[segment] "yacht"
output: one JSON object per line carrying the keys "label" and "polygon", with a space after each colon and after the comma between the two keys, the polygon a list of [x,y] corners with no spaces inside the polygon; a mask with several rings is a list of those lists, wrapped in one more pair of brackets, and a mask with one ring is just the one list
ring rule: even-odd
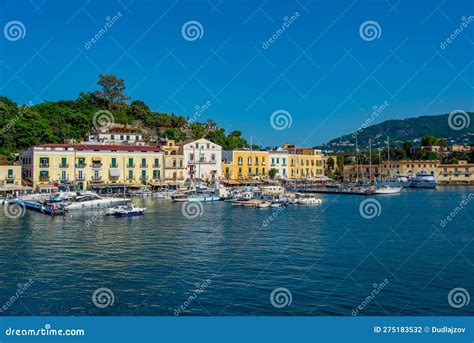
{"label": "yacht", "polygon": [[67,210],[72,210],[93,209],[106,208],[111,207],[130,202],[130,199],[124,198],[113,197],[105,198],[98,195],[94,193],[88,193],[86,194],[79,194],[72,198],[70,203],[64,208]]}
{"label": "yacht", "polygon": [[187,201],[192,202],[207,202],[220,201],[222,197],[218,196],[209,194],[200,194],[196,195],[188,196]]}
{"label": "yacht", "polygon": [[419,173],[414,177],[410,178],[410,187],[415,188],[428,188],[433,189],[437,187],[437,181],[434,177],[433,175],[424,173]]}
{"label": "yacht", "polygon": [[404,188],[405,188],[409,187],[411,182],[407,177],[403,176],[394,176],[396,177],[389,178],[387,181],[395,183],[400,185]]}
{"label": "yacht", "polygon": [[311,194],[296,194],[296,203],[299,204],[321,204],[322,202],[322,200],[318,198]]}
{"label": "yacht", "polygon": [[138,216],[143,215],[146,209],[147,208],[141,208],[133,204],[129,206],[121,206],[117,207],[113,214],[114,216],[119,217],[127,217]]}

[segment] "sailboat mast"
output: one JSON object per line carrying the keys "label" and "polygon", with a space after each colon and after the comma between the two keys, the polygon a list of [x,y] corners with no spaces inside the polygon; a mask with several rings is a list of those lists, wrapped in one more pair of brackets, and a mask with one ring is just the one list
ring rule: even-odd
{"label": "sailboat mast", "polygon": [[355,152],[356,166],[356,182],[360,181],[359,180],[359,172],[358,155],[358,141],[356,137],[356,148]]}
{"label": "sailboat mast", "polygon": [[369,182],[372,182],[372,163],[371,146],[371,139],[369,139]]}
{"label": "sailboat mast", "polygon": [[390,149],[389,138],[387,135],[387,149],[388,147],[387,155],[388,159],[387,164],[387,178],[390,174],[390,170],[389,172],[390,164]]}

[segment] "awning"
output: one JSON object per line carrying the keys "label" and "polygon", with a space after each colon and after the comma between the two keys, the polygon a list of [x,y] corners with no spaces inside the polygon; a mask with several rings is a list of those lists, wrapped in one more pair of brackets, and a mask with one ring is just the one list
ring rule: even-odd
{"label": "awning", "polygon": [[119,177],[120,175],[120,169],[118,168],[110,168],[109,171],[111,177]]}
{"label": "awning", "polygon": [[0,188],[0,192],[6,192],[23,191],[28,191],[32,189],[31,187],[16,185],[5,185],[1,187]]}

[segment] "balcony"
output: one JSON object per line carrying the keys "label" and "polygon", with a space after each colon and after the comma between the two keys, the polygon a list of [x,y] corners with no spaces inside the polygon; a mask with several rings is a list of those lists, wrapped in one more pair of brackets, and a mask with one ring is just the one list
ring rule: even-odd
{"label": "balcony", "polygon": [[49,168],[49,162],[42,162],[44,163],[40,163],[40,168]]}
{"label": "balcony", "polygon": [[83,162],[79,163],[76,163],[76,168],[85,168],[87,165]]}
{"label": "balcony", "polygon": [[100,176],[93,176],[91,179],[92,182],[98,182],[102,181],[102,177]]}
{"label": "balcony", "polygon": [[49,181],[49,176],[41,176],[40,175],[39,180],[43,182],[44,181]]}
{"label": "balcony", "polygon": [[84,181],[85,180],[85,176],[83,175],[81,176],[77,176],[76,180],[79,181]]}
{"label": "balcony", "polygon": [[144,181],[142,180],[147,180],[148,179],[147,176],[142,176],[141,175],[140,180]]}
{"label": "balcony", "polygon": [[158,169],[160,168],[160,165],[159,164],[155,164],[154,163],[153,168]]}
{"label": "balcony", "polygon": [[119,180],[119,176],[111,176],[108,178],[112,181],[116,181]]}
{"label": "balcony", "polygon": [[108,166],[111,168],[117,168],[120,166],[117,164],[112,164],[112,163]]}
{"label": "balcony", "polygon": [[142,164],[141,163],[140,168],[148,168],[148,164]]}
{"label": "balcony", "polygon": [[127,168],[135,168],[135,164],[127,164]]}
{"label": "balcony", "polygon": [[61,163],[59,166],[59,168],[69,168],[69,164],[67,163]]}
{"label": "balcony", "polygon": [[127,178],[127,180],[134,180],[134,178],[135,180],[134,175],[129,175]]}
{"label": "balcony", "polygon": [[92,166],[92,168],[97,169],[103,168],[102,167],[102,163],[94,163],[93,161]]}

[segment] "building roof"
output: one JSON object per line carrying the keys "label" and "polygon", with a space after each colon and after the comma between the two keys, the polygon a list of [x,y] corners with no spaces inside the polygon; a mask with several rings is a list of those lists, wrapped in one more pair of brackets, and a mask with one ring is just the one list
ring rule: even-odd
{"label": "building roof", "polygon": [[154,146],[124,145],[102,144],[42,144],[35,147],[46,148],[52,148],[50,149],[59,148],[67,149],[70,148],[74,149],[77,151],[89,151],[94,150],[105,151],[114,150],[112,151],[147,152],[159,152],[163,151],[158,147]]}

